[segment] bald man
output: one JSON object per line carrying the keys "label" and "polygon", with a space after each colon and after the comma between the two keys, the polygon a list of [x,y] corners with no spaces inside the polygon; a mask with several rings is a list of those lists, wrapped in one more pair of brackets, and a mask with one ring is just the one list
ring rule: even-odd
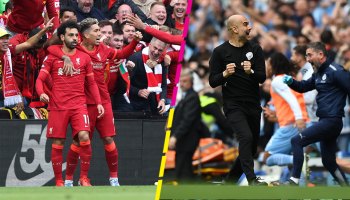
{"label": "bald man", "polygon": [[244,16],[238,15],[231,15],[227,21],[227,30],[229,40],[214,49],[213,53],[210,60],[210,70],[209,83],[214,88],[222,85],[222,92],[224,104],[224,112],[231,125],[234,132],[237,136],[239,141],[239,156],[233,165],[227,178],[231,179],[238,180],[243,173],[246,175],[249,185],[267,185],[267,183],[262,181],[260,177],[256,177],[254,170],[254,166],[253,157],[256,153],[260,129],[260,123],[261,111],[259,91],[259,83],[263,83],[266,79],[264,58],[262,49],[259,45],[249,41],[251,28],[248,21]]}

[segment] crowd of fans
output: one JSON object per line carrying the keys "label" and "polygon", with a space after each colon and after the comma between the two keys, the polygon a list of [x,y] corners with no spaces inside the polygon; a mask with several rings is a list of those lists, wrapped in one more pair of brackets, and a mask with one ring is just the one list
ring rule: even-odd
{"label": "crowd of fans", "polygon": [[[121,50],[133,40],[136,31],[141,31],[143,38],[137,45],[132,55],[126,59],[109,59],[105,64],[105,80],[112,102],[113,111],[122,112],[141,112],[156,116],[165,115],[169,109],[175,85],[175,77],[181,43],[183,39],[182,34],[184,27],[188,2],[184,0],[80,0],[54,0],[25,2],[17,0],[8,0],[0,17],[0,26],[7,33],[0,37],[7,39],[11,51],[13,76],[20,95],[22,98],[18,101],[7,104],[7,97],[1,90],[0,105],[3,109],[1,116],[5,118],[47,118],[47,113],[35,90],[35,82],[48,49],[52,45],[61,45],[56,33],[57,26],[70,19],[79,23],[85,19],[92,18],[98,20],[100,29],[97,33],[98,41],[108,48],[112,48]],[[37,41],[18,50],[17,46],[38,37]],[[3,86],[6,82],[2,80]],[[12,52],[12,48],[17,49]]]}

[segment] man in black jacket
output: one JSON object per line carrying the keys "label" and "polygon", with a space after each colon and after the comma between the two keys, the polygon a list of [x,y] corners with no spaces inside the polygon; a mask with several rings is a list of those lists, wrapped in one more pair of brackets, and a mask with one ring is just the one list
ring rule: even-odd
{"label": "man in black jacket", "polygon": [[256,153],[260,130],[260,123],[261,111],[259,89],[259,83],[263,83],[266,79],[264,58],[262,48],[258,45],[248,41],[251,28],[248,21],[244,16],[238,15],[232,15],[227,21],[227,28],[229,40],[225,42],[221,45],[214,49],[210,62],[210,71],[209,82],[212,87],[222,86],[224,109],[225,114],[231,126],[239,141],[239,156],[230,171],[229,176],[231,178],[238,179],[244,173],[250,185],[268,185],[257,178],[254,172],[254,166],[253,157]]}
{"label": "man in black jacket", "polygon": [[199,136],[198,127],[200,126],[201,114],[200,102],[198,94],[192,89],[193,83],[193,79],[191,71],[188,69],[183,69],[181,73],[180,82],[180,86],[184,94],[183,99],[176,105],[173,121],[172,127],[171,131],[172,135],[169,142],[169,149],[176,149],[175,164],[175,171],[177,180],[184,180],[188,181],[193,179],[192,158],[198,144],[199,140]]}
{"label": "man in black jacket", "polygon": [[167,74],[167,68],[164,64],[164,61],[161,60],[161,56],[164,51],[167,47],[167,44],[155,38],[153,38],[150,43],[149,46],[134,54],[130,56],[128,60],[134,64],[134,68],[130,73],[130,80],[131,84],[130,89],[130,101],[134,111],[151,111],[153,115],[158,113],[162,115],[166,112],[165,105],[166,94],[167,80],[166,76]]}

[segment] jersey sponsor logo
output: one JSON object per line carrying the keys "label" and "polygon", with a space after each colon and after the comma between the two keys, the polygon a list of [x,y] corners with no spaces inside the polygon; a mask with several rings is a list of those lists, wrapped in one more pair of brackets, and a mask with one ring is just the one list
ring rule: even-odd
{"label": "jersey sponsor logo", "polygon": [[[40,124],[30,125],[26,125],[23,138],[21,149],[15,154],[12,160],[6,176],[6,181],[5,186],[9,187],[18,186],[40,186],[44,185],[52,179],[54,178],[51,162],[47,162],[45,156],[45,149],[47,141],[45,134],[47,127],[42,130],[42,125]],[[65,170],[67,164],[62,164],[62,169]]]}
{"label": "jersey sponsor logo", "polygon": [[58,75],[61,76],[63,75],[63,70],[64,69],[60,68],[58,70]]}
{"label": "jersey sponsor logo", "polygon": [[97,63],[93,62],[93,68],[96,69],[102,69],[103,67],[102,63]]}
{"label": "jersey sponsor logo", "polygon": [[80,74],[80,69],[77,69],[73,71],[73,76],[75,74],[76,75]]}

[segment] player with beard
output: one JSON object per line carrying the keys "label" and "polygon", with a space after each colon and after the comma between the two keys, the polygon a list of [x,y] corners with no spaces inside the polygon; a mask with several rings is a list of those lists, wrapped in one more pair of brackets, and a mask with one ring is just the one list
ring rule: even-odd
{"label": "player with beard", "polygon": [[315,71],[308,80],[298,81],[294,80],[291,76],[284,76],[284,81],[289,87],[298,92],[303,93],[316,89],[318,93],[316,99],[318,107],[316,113],[317,117],[319,117],[319,121],[315,123],[310,127],[304,130],[296,136],[292,138],[293,166],[292,177],[289,179],[288,184],[293,185],[297,185],[299,182],[302,167],[304,159],[303,152],[303,147],[316,142],[320,142],[322,161],[324,166],[341,186],[345,186],[349,185],[348,181],[344,173],[339,167],[336,162],[337,139],[340,134],[343,127],[342,117],[344,117],[344,108],[346,101],[347,95],[350,95],[350,73],[345,71],[343,67],[335,63],[331,63],[327,57],[327,52],[324,44],[320,42],[309,43],[306,52],[306,59],[313,67]]}
{"label": "player with beard", "polygon": [[[118,152],[113,138],[116,134],[110,96],[108,92],[108,88],[104,76],[107,60],[122,59],[129,57],[132,53],[137,44],[142,37],[141,32],[136,32],[134,40],[128,45],[121,50],[114,49],[104,45],[101,39],[101,32],[96,19],[91,18],[87,18],[80,22],[80,31],[82,39],[82,43],[77,48],[88,54],[91,57],[95,79],[98,86],[103,106],[105,110],[105,113],[103,117],[99,119],[97,118],[98,114],[95,110],[95,102],[91,95],[91,93],[87,92],[87,100],[90,123],[90,137],[91,139],[95,126],[98,131],[104,143],[105,154],[110,174],[110,182],[111,186],[119,186],[118,177]],[[79,148],[78,144],[75,139],[68,153],[67,160],[66,180],[65,183],[66,186],[73,186],[73,174],[77,164]],[[59,50],[61,46],[50,46],[48,49],[49,52],[60,58],[67,59]],[[88,181],[86,184],[90,184]]]}
{"label": "player with beard", "polygon": [[[64,23],[58,28],[57,33],[63,43],[63,47],[59,51],[71,59],[75,68],[75,72],[70,76],[63,75],[63,61],[53,55],[49,54],[45,60],[36,82],[36,89],[41,101],[45,103],[49,103],[49,108],[50,112],[48,121],[47,138],[53,138],[51,156],[52,164],[55,176],[56,186],[64,186],[62,175],[63,149],[66,136],[66,130],[69,123],[71,123],[73,138],[79,142],[80,148],[79,154],[81,161],[81,170],[79,182],[84,186],[90,186],[82,183],[88,182],[88,172],[90,165],[92,151],[89,136],[90,127],[88,113],[86,105],[86,100],[85,89],[90,90],[92,101],[96,102],[94,108],[98,114],[99,119],[104,113],[98,89],[95,81],[90,57],[86,54],[76,49],[78,38],[78,26],[75,22],[69,21]],[[52,79],[52,86],[50,98],[44,91],[44,83]]]}
{"label": "player with beard", "polygon": [[231,169],[228,178],[232,178],[238,180],[243,173],[246,175],[249,185],[267,185],[266,182],[262,182],[260,178],[255,176],[254,169],[254,164],[253,157],[256,153],[260,130],[260,125],[261,111],[259,89],[259,83],[263,83],[266,79],[265,62],[262,49],[260,46],[249,41],[250,35],[251,27],[247,18],[241,15],[231,15],[227,21],[228,41],[215,48],[211,57],[209,64],[210,68],[209,83],[212,87],[222,86],[222,90],[224,109],[225,114],[239,140],[239,156],[236,160]]}

